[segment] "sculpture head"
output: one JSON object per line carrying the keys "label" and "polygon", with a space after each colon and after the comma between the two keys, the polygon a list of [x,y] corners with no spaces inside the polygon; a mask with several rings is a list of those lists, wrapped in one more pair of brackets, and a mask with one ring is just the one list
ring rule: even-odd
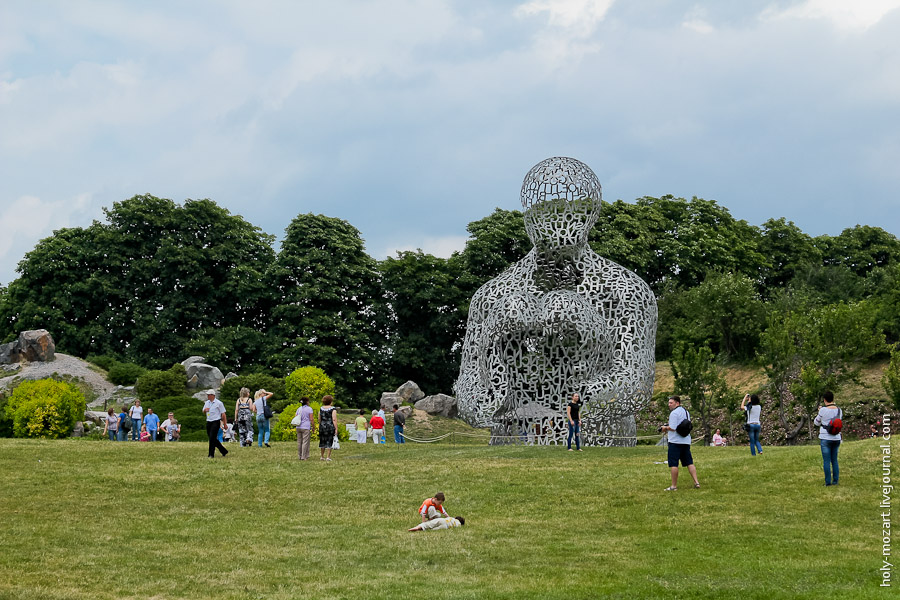
{"label": "sculpture head", "polygon": [[563,157],[555,157],[542,160],[525,175],[521,191],[521,199],[525,215],[525,227],[531,241],[537,246],[552,248],[572,247],[586,244],[589,232],[599,216],[602,195],[600,183],[593,171],[585,164],[575,159]]}

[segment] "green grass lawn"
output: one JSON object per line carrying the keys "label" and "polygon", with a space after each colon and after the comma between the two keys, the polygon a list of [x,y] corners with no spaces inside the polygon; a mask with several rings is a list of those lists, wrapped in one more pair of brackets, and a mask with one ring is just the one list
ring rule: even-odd
{"label": "green grass lawn", "polygon": [[[677,492],[663,492],[669,481],[664,448],[592,449],[577,454],[553,447],[495,447],[447,444],[387,446],[344,444],[332,463],[297,461],[295,444],[279,443],[268,449],[235,447],[226,459],[207,460],[205,443],[116,443],[73,440],[41,441],[0,439],[0,508],[0,598],[66,599],[131,598],[598,598],[896,598],[896,589],[881,588],[880,440],[845,443],[841,450],[841,486],[824,488],[818,446],[766,448],[764,456],[751,458],[747,447],[694,448],[702,489],[691,489],[686,471]],[[446,493],[449,513],[466,516],[467,526],[456,530],[410,533],[420,501],[440,490]]]}

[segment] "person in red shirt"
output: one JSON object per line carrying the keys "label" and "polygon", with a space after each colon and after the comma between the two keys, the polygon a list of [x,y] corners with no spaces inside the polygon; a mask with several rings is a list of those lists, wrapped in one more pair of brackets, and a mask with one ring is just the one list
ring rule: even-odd
{"label": "person in red shirt", "polygon": [[385,422],[383,418],[379,416],[377,410],[373,410],[372,415],[373,415],[369,422],[372,432],[373,443],[378,444],[380,443],[380,438],[384,436],[384,430]]}
{"label": "person in red shirt", "polygon": [[448,513],[443,508],[442,504],[445,499],[443,492],[438,492],[431,498],[426,499],[422,504],[419,511],[423,523],[432,519],[442,517],[449,517]]}

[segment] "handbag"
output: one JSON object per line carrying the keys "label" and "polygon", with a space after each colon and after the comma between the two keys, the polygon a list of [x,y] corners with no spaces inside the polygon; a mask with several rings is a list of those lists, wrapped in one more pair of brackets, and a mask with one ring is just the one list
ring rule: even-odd
{"label": "handbag", "polygon": [[274,415],[274,414],[271,408],[268,404],[265,398],[263,398],[264,405],[263,408],[263,413],[265,418],[267,419],[271,419]]}
{"label": "handbag", "polygon": [[340,444],[338,440],[337,435],[335,435],[334,438],[332,446],[332,449],[340,449]]}
{"label": "handbag", "polygon": [[301,415],[297,414],[291,421],[291,425],[296,427],[300,425],[301,423]]}
{"label": "handbag", "polygon": [[746,411],[746,419],[744,424],[743,425],[744,430],[749,433],[751,428],[750,425],[749,421],[750,415],[750,407],[748,407]]}

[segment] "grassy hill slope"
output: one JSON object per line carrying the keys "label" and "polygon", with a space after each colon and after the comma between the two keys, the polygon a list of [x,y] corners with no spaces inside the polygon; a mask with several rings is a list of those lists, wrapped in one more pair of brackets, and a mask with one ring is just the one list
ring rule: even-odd
{"label": "grassy hill slope", "polygon": [[[558,448],[425,445],[384,446],[345,444],[333,463],[296,461],[296,445],[277,442],[272,449],[235,448],[226,459],[207,460],[205,444],[116,444],[107,442],[0,440],[0,504],[5,510],[0,534],[0,597],[28,599],[168,598],[532,598],[821,598],[824,589],[837,598],[886,598],[892,591],[878,587],[881,562],[880,451],[878,439],[846,443],[841,450],[841,486],[824,488],[818,447],[767,448],[763,457],[751,458],[745,448],[694,448],[702,488],[663,492],[669,477],[663,448],[595,449],[573,454]],[[439,490],[446,492],[449,513],[465,515],[469,523],[460,530],[410,533],[420,501]]]}

